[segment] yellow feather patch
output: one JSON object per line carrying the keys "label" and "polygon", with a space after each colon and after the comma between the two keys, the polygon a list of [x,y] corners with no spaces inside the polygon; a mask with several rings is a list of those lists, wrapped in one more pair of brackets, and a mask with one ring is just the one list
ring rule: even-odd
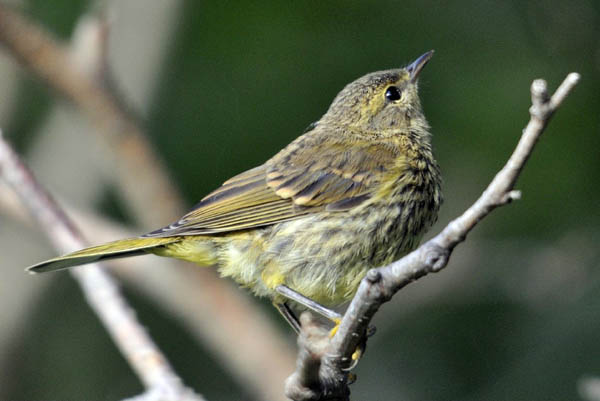
{"label": "yellow feather patch", "polygon": [[187,236],[180,241],[175,243],[169,244],[163,247],[151,250],[151,252],[157,255],[176,258],[192,262],[202,266],[210,266],[216,264],[218,261],[217,251],[210,237],[196,236]]}

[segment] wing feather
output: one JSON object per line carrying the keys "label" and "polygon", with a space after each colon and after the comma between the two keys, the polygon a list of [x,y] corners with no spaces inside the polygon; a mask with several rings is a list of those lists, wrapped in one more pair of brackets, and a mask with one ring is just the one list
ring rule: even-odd
{"label": "wing feather", "polygon": [[298,138],[266,163],[235,176],[204,198],[187,214],[176,223],[145,235],[152,237],[164,237],[184,235],[202,235],[235,231],[270,225],[315,213],[344,211],[358,206],[369,199],[387,168],[393,165],[398,153],[397,148],[388,143],[383,146],[373,146],[372,142],[360,141],[360,135],[352,142],[352,133],[330,131],[328,136],[321,132],[325,127],[319,127]]}

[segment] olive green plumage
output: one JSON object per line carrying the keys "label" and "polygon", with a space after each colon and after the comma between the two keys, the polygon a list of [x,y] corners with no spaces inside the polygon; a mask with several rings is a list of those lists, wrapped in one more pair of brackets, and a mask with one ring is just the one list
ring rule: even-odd
{"label": "olive green plumage", "polygon": [[256,294],[282,302],[275,289],[280,283],[318,302],[328,305],[336,305],[350,299],[367,270],[393,261],[414,248],[424,232],[435,221],[441,201],[440,173],[432,152],[429,128],[422,111],[417,91],[417,76],[433,53],[428,52],[406,68],[371,73],[347,85],[336,97],[326,114],[308,130],[264,164],[232,178],[206,197],[178,222],[140,237],[118,241],[86,249],[32,266],[29,270],[35,272],[55,270],[108,258],[130,256],[148,252],[191,261],[203,265],[216,265],[222,275],[230,277]]}

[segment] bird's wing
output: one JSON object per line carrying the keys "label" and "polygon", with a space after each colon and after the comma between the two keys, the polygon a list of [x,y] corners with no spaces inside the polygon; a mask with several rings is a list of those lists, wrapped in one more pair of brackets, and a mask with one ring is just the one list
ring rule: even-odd
{"label": "bird's wing", "polygon": [[270,225],[322,211],[343,211],[357,206],[370,198],[372,190],[387,168],[393,165],[397,152],[396,147],[359,142],[341,143],[342,134],[326,136],[341,139],[327,140],[311,133],[298,138],[265,164],[235,176],[200,201],[195,208],[175,223],[145,235],[162,237],[186,235],[200,235],[235,231]]}

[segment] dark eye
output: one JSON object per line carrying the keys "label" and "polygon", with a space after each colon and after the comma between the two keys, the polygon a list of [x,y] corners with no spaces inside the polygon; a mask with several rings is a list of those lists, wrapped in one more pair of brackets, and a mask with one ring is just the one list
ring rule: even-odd
{"label": "dark eye", "polygon": [[385,97],[390,101],[395,101],[400,99],[401,97],[401,93],[399,89],[395,86],[391,86],[389,87],[388,87],[385,93]]}

